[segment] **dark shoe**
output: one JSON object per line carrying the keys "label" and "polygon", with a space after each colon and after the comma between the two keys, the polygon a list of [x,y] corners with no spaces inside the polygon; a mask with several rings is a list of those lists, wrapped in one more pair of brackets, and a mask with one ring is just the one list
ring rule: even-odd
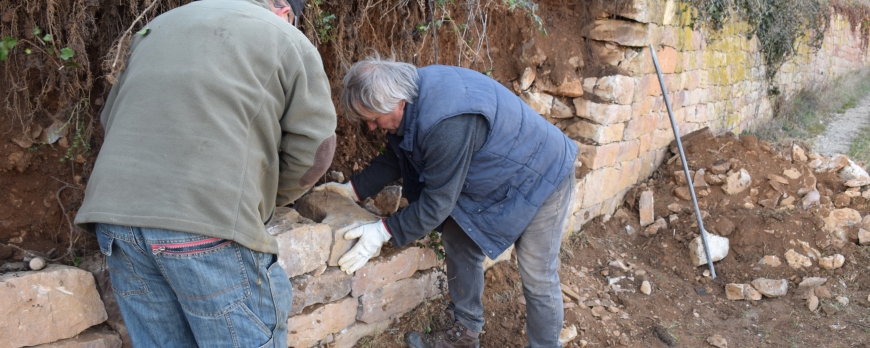
{"label": "dark shoe", "polygon": [[479,332],[475,332],[468,329],[458,320],[454,320],[453,326],[445,330],[429,334],[418,332],[409,332],[405,334],[405,341],[408,346],[412,348],[479,348]]}

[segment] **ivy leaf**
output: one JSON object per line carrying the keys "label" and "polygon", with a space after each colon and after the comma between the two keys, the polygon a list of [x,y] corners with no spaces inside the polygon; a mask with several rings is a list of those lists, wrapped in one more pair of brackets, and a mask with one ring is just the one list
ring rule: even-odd
{"label": "ivy leaf", "polygon": [[25,53],[29,55],[30,53],[31,55],[32,51],[30,48],[26,48],[25,51]]}
{"label": "ivy leaf", "polygon": [[46,34],[42,39],[43,41],[47,42],[51,41],[52,37],[53,36],[49,33],[50,34]]}
{"label": "ivy leaf", "polygon": [[145,36],[146,35],[150,32],[150,28],[148,27],[146,27],[137,32],[138,36],[139,35]]}
{"label": "ivy leaf", "polygon": [[63,64],[65,65],[63,66],[68,67],[75,68],[79,68],[82,67],[78,64],[72,61],[69,61]]}
{"label": "ivy leaf", "polygon": [[69,59],[74,56],[74,52],[71,48],[67,47],[65,47],[61,49],[59,54],[61,59],[65,61]]}
{"label": "ivy leaf", "polygon": [[18,40],[15,38],[6,35],[0,43],[0,61],[5,61],[8,57],[9,51],[17,44]]}
{"label": "ivy leaf", "polygon": [[33,30],[34,37],[35,36],[39,37],[40,36],[42,32],[40,27],[36,26]]}

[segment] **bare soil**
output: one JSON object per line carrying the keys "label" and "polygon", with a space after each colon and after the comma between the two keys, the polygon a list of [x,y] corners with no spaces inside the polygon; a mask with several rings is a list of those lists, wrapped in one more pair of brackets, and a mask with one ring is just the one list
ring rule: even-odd
{"label": "bare soil", "polygon": [[[719,186],[711,186],[699,198],[706,230],[730,238],[730,253],[715,265],[717,279],[706,276],[707,266],[693,267],[690,261],[688,244],[699,232],[691,203],[673,196],[675,171],[683,171],[679,160],[663,164],[650,180],[630,193],[615,217],[597,217],[563,243],[560,273],[562,282],[582,299],[566,297],[565,326],[576,326],[580,335],[567,346],[587,346],[704,347],[708,337],[717,334],[725,338],[730,347],[867,347],[870,334],[870,247],[857,245],[854,240],[858,226],[849,231],[850,241],[837,248],[821,229],[829,211],[836,208],[824,198],[827,204],[807,210],[785,207],[766,208],[757,203],[771,188],[767,178],[771,174],[784,177],[783,170],[791,168],[808,170],[805,163],[795,162],[751,136],[739,139],[730,134],[725,136],[687,140],[685,146],[690,169],[710,168],[716,160],[733,160],[734,168],[745,168],[754,180],[751,188],[734,195],[726,195]],[[518,272],[513,262],[503,262],[487,272],[484,299],[486,325],[481,340],[481,347],[521,347],[526,344],[524,326],[525,311]],[[358,347],[403,347],[400,336],[406,331],[437,327],[445,323],[444,301],[438,300],[423,305],[399,319],[383,334],[360,341]],[[726,299],[724,288],[727,283],[747,284],[756,278],[787,279],[789,290],[786,296],[755,301]],[[676,215],[676,220],[651,237],[641,236],[636,196],[648,187],[655,195],[655,218]],[[805,241],[824,256],[842,254],[846,261],[843,267],[835,270],[821,269],[815,260],[811,267],[795,269],[789,266],[784,255],[789,248],[807,255],[798,242]],[[824,277],[832,298],[821,298],[819,309],[812,313],[797,285],[806,277]],[[815,173],[822,195],[830,198],[846,189],[837,173]],[[842,207],[855,209],[865,216],[870,212],[867,201],[857,196]],[[790,184],[782,185],[785,194],[798,197],[799,181],[787,179]],[[777,267],[758,264],[765,255],[776,255],[783,263]],[[645,296],[638,290],[644,280],[650,282],[653,292]],[[676,214],[667,207],[675,202],[683,208]],[[839,295],[849,299],[848,306],[837,301]],[[628,235],[626,225],[638,232]],[[753,201],[751,209],[744,205]]]}

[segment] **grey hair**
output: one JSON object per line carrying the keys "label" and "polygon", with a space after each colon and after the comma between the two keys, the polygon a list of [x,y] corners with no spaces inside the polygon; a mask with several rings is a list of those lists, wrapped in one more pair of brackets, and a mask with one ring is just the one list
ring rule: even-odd
{"label": "grey hair", "polygon": [[418,87],[417,83],[419,78],[416,67],[411,64],[384,59],[376,55],[353,64],[343,79],[343,88],[339,98],[345,112],[345,117],[353,123],[364,118],[362,111],[380,114],[386,114],[392,112],[402,100],[411,104],[418,94]]}

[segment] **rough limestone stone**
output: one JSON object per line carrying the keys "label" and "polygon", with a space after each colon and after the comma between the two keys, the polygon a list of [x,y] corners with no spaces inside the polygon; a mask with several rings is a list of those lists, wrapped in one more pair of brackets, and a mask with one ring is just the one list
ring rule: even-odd
{"label": "rough limestone stone", "polygon": [[488,270],[492,267],[501,262],[507,261],[511,259],[511,255],[514,249],[514,245],[512,245],[507,249],[494,260],[489,258],[488,256],[484,259],[483,266],[484,271]]}
{"label": "rough limestone stone", "polygon": [[766,255],[758,262],[760,265],[764,265],[772,267],[777,267],[781,265],[781,262],[777,256],[773,255]]}
{"label": "rough limestone stone", "polygon": [[528,105],[539,114],[543,115],[547,115],[551,113],[554,97],[548,94],[539,92],[531,92],[527,91],[520,94],[520,98]]}
{"label": "rough limestone stone", "polygon": [[819,259],[819,266],[825,269],[832,270],[839,268],[843,266],[845,259],[844,255],[839,254],[830,256]]}
{"label": "rough limestone stone", "polygon": [[870,175],[865,169],[853,162],[854,161],[849,160],[848,162],[849,164],[839,171],[839,175],[846,183],[845,185],[849,187],[859,187],[867,185],[870,185]]}
{"label": "rough limestone stone", "polygon": [[848,229],[861,223],[862,219],[859,212],[850,208],[844,208],[831,211],[827,217],[823,218],[825,225],[823,228],[824,231],[829,233],[832,237],[843,241],[847,241],[847,237]]}
{"label": "rough limestone stone", "polygon": [[72,337],[92,326],[103,322],[108,318],[91,273],[75,267],[51,264],[39,272],[14,272],[0,275],[0,307],[6,315],[0,317],[0,333],[4,338],[0,342],[0,346],[14,347],[38,345]]}
{"label": "rough limestone stone", "polygon": [[354,323],[358,305],[358,300],[354,298],[346,298],[346,299],[321,306],[308,313],[290,317],[288,320],[288,347],[309,347],[313,346],[330,334],[338,332]]}
{"label": "rough limestone stone", "polygon": [[827,278],[817,277],[807,277],[800,282],[798,286],[801,289],[809,289],[817,287],[822,285],[827,282]]}
{"label": "rough limestone stone", "polygon": [[104,328],[92,327],[91,328],[74,337],[31,347],[32,348],[122,348],[122,340],[116,332]]}
{"label": "rough limestone stone", "polygon": [[678,198],[683,200],[690,201],[691,199],[691,193],[688,187],[683,186],[679,186],[674,189],[674,195]]}
{"label": "rough limestone stone", "polygon": [[333,242],[327,264],[331,266],[337,266],[339,258],[345,253],[356,243],[356,239],[350,240],[344,239],[343,235],[346,230],[369,223],[376,222],[379,218],[360,207],[354,202],[337,194],[330,192],[312,192],[297,200],[295,206],[300,215],[309,219],[329,225],[333,235]]}
{"label": "rough limestone stone", "polygon": [[436,271],[413,278],[408,278],[388,284],[380,289],[365,294],[360,297],[360,309],[356,319],[370,324],[382,321],[409,311],[425,300],[439,294],[439,283],[446,285],[446,280],[439,279],[443,273]]}
{"label": "rough limestone stone", "polygon": [[318,276],[307,274],[290,279],[293,287],[293,304],[289,315],[292,316],[302,312],[305,307],[320,303],[328,303],[342,298],[346,296],[351,292],[352,276],[347,274],[336,267],[331,267]]}
{"label": "rough limestone stone", "polygon": [[811,294],[807,300],[808,309],[813,312],[814,312],[818,309],[819,305],[819,299],[815,294]]}
{"label": "rough limestone stone", "polygon": [[378,334],[389,328],[390,322],[388,319],[377,323],[370,324],[359,322],[356,323],[347,328],[340,331],[334,335],[334,341],[328,346],[335,348],[351,348],[362,338],[366,336],[373,336]]}
{"label": "rough limestone stone", "polygon": [[730,283],[725,285],[726,298],[729,300],[744,300],[744,290],[745,284]]}
{"label": "rough limestone stone", "polygon": [[777,297],[786,295],[788,288],[788,284],[787,280],[783,279],[776,280],[774,279],[759,278],[752,281],[751,284],[753,287],[765,296],[770,297]]}
{"label": "rough limestone stone", "polygon": [[717,175],[720,174],[725,174],[731,167],[731,162],[727,160],[721,159],[717,160],[716,160],[710,168],[710,172]]}
{"label": "rough limestone stone", "polygon": [[532,68],[530,67],[526,67],[523,72],[520,79],[520,90],[524,91],[529,89],[536,78],[537,69]]}
{"label": "rough limestone stone", "polygon": [[804,150],[799,146],[795,144],[794,144],[792,148],[792,160],[795,162],[806,162],[808,158],[807,157]]}
{"label": "rough limestone stone", "polygon": [[632,103],[633,99],[635,84],[634,79],[630,77],[622,75],[614,75],[599,78],[593,92],[597,96],[607,101],[622,105],[629,105]]}
{"label": "rough limestone stone", "polygon": [[402,196],[402,187],[397,185],[386,186],[379,194],[366,200],[363,205],[364,209],[365,209],[373,214],[380,216],[390,216],[398,210]]}
{"label": "rough limestone stone", "polygon": [[744,284],[744,299],[749,300],[756,301],[761,300],[762,296],[762,294],[757,290],[749,284]]}
{"label": "rough limestone stone", "polygon": [[333,241],[333,234],[328,225],[316,223],[301,217],[292,209],[282,207],[276,209],[274,217],[266,227],[268,232],[276,238],[279,248],[278,261],[289,277],[294,277],[314,270],[327,262]]}
{"label": "rough limestone stone", "polygon": [[795,180],[801,177],[803,175],[799,171],[793,168],[789,168],[785,170],[784,169],[783,175],[793,180]]}
{"label": "rough limestone stone", "polygon": [[[849,165],[850,161],[848,157],[844,155],[840,154],[836,154],[829,159],[825,160],[823,159],[819,165],[815,166],[814,170],[818,173],[829,172],[836,172]],[[811,167],[813,166],[811,163]]]}
{"label": "rough limestone stone", "polygon": [[588,31],[588,38],[594,40],[615,42],[623,46],[640,47],[646,47],[649,43],[649,39],[647,35],[647,24],[630,21],[611,19],[603,19],[601,20],[596,20]]}
{"label": "rough limestone stone", "polygon": [[[726,257],[729,251],[729,242],[728,238],[707,233],[707,237],[713,262],[721,260]],[[689,247],[691,262],[695,267],[707,264],[707,259],[706,254],[701,236],[699,236],[690,241]]]}
{"label": "rough limestone stone", "polygon": [[803,255],[797,252],[793,249],[789,249],[785,254],[786,260],[790,267],[797,269],[807,267],[811,267],[812,263],[809,257]]}
{"label": "rough limestone stone", "polygon": [[646,295],[650,295],[651,291],[651,286],[649,282],[647,281],[643,281],[640,288],[641,293],[642,293]]}
{"label": "rough limestone stone", "polygon": [[859,231],[858,236],[860,246],[861,245],[866,245],[870,244],[870,231],[867,230],[863,228],[862,227]]}
{"label": "rough limestone stone", "polygon": [[433,250],[428,248],[410,247],[400,251],[399,253],[386,257],[373,258],[361,268],[354,273],[352,287],[352,297],[359,297],[382,287],[386,285],[411,276],[417,271],[431,268],[437,266],[437,258]]}
{"label": "rough limestone stone", "polygon": [[752,183],[752,180],[749,174],[745,169],[741,168],[739,171],[729,174],[726,179],[724,184],[721,187],[724,192],[729,195],[733,195],[741,192],[749,188]]}
{"label": "rough limestone stone", "polygon": [[653,192],[650,190],[644,190],[640,195],[639,201],[639,205],[640,225],[645,227],[655,222],[654,211],[654,201]]}
{"label": "rough limestone stone", "polygon": [[663,218],[658,218],[656,222],[648,226],[642,231],[642,235],[647,237],[652,236],[656,234],[661,230],[667,228],[667,221]]}
{"label": "rough limestone stone", "polygon": [[711,345],[718,348],[727,348],[728,344],[726,339],[720,335],[716,334],[711,336],[707,338],[707,342]]}

